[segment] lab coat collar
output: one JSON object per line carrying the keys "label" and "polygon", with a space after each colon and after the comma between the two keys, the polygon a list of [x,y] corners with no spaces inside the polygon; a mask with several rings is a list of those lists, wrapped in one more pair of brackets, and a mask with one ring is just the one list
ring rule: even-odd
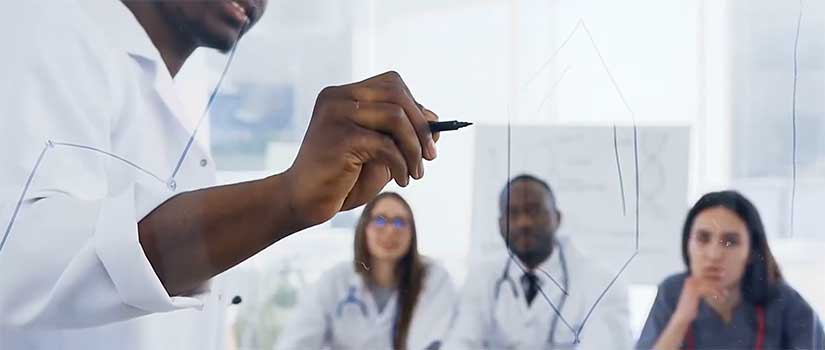
{"label": "lab coat collar", "polygon": [[362,293],[362,291],[366,288],[366,284],[363,278],[358,272],[353,269],[353,273],[351,274],[349,284],[357,289],[358,293]]}
{"label": "lab coat collar", "polygon": [[395,316],[397,303],[398,294],[397,289],[391,296],[383,310],[379,313],[377,303],[368,288],[368,286],[363,277],[354,270],[350,282],[350,286],[354,286],[356,289],[357,297],[362,300],[366,304],[370,319],[382,322],[390,320],[388,318]]}
{"label": "lab coat collar", "polygon": [[[550,290],[558,290],[555,284],[544,272],[549,273],[558,284],[563,284],[563,270],[561,264],[560,253],[563,248],[566,259],[568,254],[566,247],[567,244],[557,240],[554,244],[554,248],[552,254],[533,271],[539,279],[539,283],[542,288],[550,288]],[[520,266],[514,263],[510,263],[508,272],[515,282],[521,286],[521,279],[524,273]],[[519,259],[519,264],[525,267],[523,263]],[[518,259],[515,255],[513,258]]]}
{"label": "lab coat collar", "polygon": [[[550,257],[540,264],[533,272],[538,278],[539,284],[544,294],[538,294],[529,307],[524,299],[524,290],[521,280],[524,273],[520,266],[514,263],[509,263],[508,273],[516,284],[519,289],[517,307],[519,312],[526,322],[530,323],[535,322],[540,319],[551,313],[555,313],[553,306],[546,302],[544,295],[552,301],[556,307],[559,307],[565,285],[565,278],[570,278],[570,273],[566,277],[561,262],[561,252],[563,249],[569,270],[568,242],[563,242],[557,239],[554,243],[554,249]],[[523,266],[523,263],[519,260],[519,264]],[[568,289],[570,284],[568,280]]]}
{"label": "lab coat collar", "polygon": [[159,51],[152,42],[145,30],[130,10],[119,0],[95,0],[97,1],[87,1],[86,6],[90,13],[96,18],[96,22],[105,28],[105,33],[110,36],[112,43],[120,47],[130,55],[140,57],[148,61],[157,66],[166,68]]}
{"label": "lab coat collar", "polygon": [[[96,0],[94,1],[82,2],[88,12],[102,28],[107,35],[113,47],[118,48],[136,60],[147,72],[153,76],[153,84],[164,104],[187,134],[191,135],[198,126],[200,115],[188,115],[176,90],[173,79],[166,66],[158,49],[152,42],[148,34],[131,11],[119,0]],[[204,139],[198,137],[195,143],[204,154],[209,154],[209,145],[204,143]]]}

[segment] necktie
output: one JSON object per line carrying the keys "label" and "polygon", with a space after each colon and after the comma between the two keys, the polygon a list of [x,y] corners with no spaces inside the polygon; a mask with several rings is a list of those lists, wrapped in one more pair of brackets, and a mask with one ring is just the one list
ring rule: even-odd
{"label": "necktie", "polygon": [[538,292],[539,284],[538,278],[535,274],[531,272],[527,272],[522,276],[521,280],[528,306],[532,303]]}

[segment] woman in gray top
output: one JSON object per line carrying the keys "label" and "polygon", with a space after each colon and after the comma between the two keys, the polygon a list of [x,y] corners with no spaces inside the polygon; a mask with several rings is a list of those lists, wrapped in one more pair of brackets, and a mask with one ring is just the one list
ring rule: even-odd
{"label": "woman in gray top", "polygon": [[823,330],[816,314],[805,300],[791,287],[785,283],[768,245],[764,228],[759,215],[752,203],[739,193],[732,191],[724,191],[705,194],[688,213],[682,232],[682,253],[687,271],[670,277],[660,284],[655,302],[645,324],[636,348],[664,350],[673,349],[825,349]]}

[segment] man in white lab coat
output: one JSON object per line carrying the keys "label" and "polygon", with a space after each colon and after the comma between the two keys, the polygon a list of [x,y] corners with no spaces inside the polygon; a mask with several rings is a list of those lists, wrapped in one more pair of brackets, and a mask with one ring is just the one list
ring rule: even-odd
{"label": "man in white lab coat", "polygon": [[[310,124],[294,164],[286,172],[256,181],[214,188],[215,169],[204,134],[196,132],[201,122],[185,116],[172,79],[197,46],[227,51],[263,14],[267,0],[161,1],[129,0],[42,0],[4,3],[0,16],[0,34],[4,48],[0,60],[0,283],[0,349],[212,349],[222,347],[222,312],[229,299],[213,291],[212,278],[284,237],[329,219],[338,211],[358,206],[376,194],[391,178],[403,186],[423,176],[423,160],[436,158],[435,144],[426,122],[437,117],[416,103],[398,74],[388,73],[358,83],[324,89],[318,97]],[[92,9],[106,8],[107,18],[99,18]]]}
{"label": "man in white lab coat", "polygon": [[578,253],[569,239],[557,237],[556,233],[561,223],[561,218],[552,189],[546,182],[532,175],[519,175],[511,180],[501,193],[499,201],[500,213],[499,221],[500,233],[511,253],[469,270],[461,298],[456,322],[443,349],[453,350],[488,349],[629,349],[631,345],[629,326],[629,308],[625,286],[620,282],[613,285],[602,298],[595,309],[591,309],[613,276]]}

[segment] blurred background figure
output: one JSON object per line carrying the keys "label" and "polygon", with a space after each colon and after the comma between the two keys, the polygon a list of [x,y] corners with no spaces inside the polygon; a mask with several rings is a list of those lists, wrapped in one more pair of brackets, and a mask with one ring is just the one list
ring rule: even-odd
{"label": "blurred background figure", "polygon": [[354,259],[340,264],[323,274],[317,284],[302,295],[298,306],[275,348],[285,350],[332,348],[338,349],[438,349],[452,319],[456,293],[446,269],[418,253],[416,229],[411,208],[399,194],[383,193],[367,204],[357,224],[354,245]]}
{"label": "blurred background figure", "polygon": [[758,211],[750,201],[736,191],[706,193],[689,211],[682,230],[682,254],[687,271],[669,277],[659,285],[658,293],[637,345],[638,349],[782,349],[823,349],[823,330],[816,314],[805,300],[785,281],[768,245],[764,228]]}
{"label": "blurred background figure", "polygon": [[[629,308],[626,286],[621,283],[613,285],[592,315],[588,312],[612,276],[596,264],[580,255],[568,239],[557,239],[556,234],[562,220],[552,189],[546,182],[532,175],[521,175],[513,178],[501,192],[499,199],[499,230],[512,254],[471,273],[464,288],[455,327],[445,347],[449,349],[478,349],[486,347],[497,349],[625,349],[630,347]],[[587,329],[581,334],[581,343],[578,333],[586,322]]]}
{"label": "blurred background figure", "polygon": [[[210,111],[212,149],[220,183],[228,184],[258,179],[288,169],[298,151],[318,93],[323,87],[364,78],[390,69],[400,72],[418,100],[444,118],[476,121],[474,127],[441,136],[438,161],[426,164],[427,180],[406,188],[389,186],[415,208],[418,249],[445,266],[457,286],[470,279],[486,260],[505,260],[509,253],[499,232],[497,199],[502,186],[515,174],[531,173],[550,183],[565,217],[555,237],[563,242],[568,236],[580,254],[614,274],[631,256],[635,256],[618,279],[628,285],[632,339],[638,339],[664,278],[685,270],[678,243],[686,211],[705,193],[731,188],[747,196],[759,210],[772,252],[781,266],[783,280],[794,287],[820,315],[825,314],[825,232],[822,228],[822,201],[825,196],[825,58],[825,1],[734,0],[666,1],[629,0],[621,1],[388,1],[370,0],[350,2],[270,0],[268,13],[245,38]],[[240,294],[235,328],[241,350],[271,350],[307,287],[340,261],[353,259],[354,227],[361,213],[360,207],[269,248],[226,274],[224,302]],[[203,71],[184,66],[175,83],[191,78],[204,86],[192,110],[199,114],[226,62],[226,57],[202,50]],[[432,23],[451,23],[448,31]],[[587,325],[582,333],[582,342],[589,338]]]}

